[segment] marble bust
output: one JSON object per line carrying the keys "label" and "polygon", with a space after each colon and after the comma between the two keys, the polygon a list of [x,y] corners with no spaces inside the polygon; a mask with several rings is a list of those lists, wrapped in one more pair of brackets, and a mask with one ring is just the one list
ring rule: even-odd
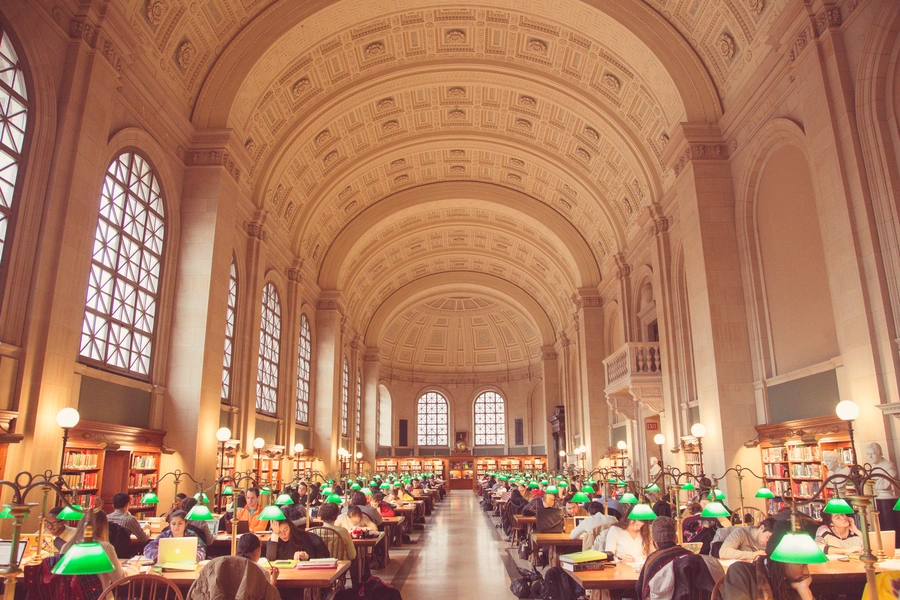
{"label": "marble bust", "polygon": [[[866,445],[866,453],[867,459],[876,473],[880,471],[885,473],[893,478],[897,478],[898,474],[896,466],[884,457],[880,443],[872,442]],[[880,478],[875,480],[874,488],[876,496],[879,500],[892,499],[898,498],[895,486],[889,481]]]}

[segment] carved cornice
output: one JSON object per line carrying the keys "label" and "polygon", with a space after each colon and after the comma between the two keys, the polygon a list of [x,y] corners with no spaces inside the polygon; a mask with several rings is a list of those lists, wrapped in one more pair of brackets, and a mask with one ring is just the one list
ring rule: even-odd
{"label": "carved cornice", "polygon": [[585,308],[602,308],[604,305],[604,298],[593,288],[581,288],[571,295],[571,299],[577,311]]}
{"label": "carved cornice", "polygon": [[240,183],[241,175],[241,171],[234,160],[227,151],[218,149],[212,150],[200,150],[188,151],[186,158],[186,162],[188,166],[222,166],[236,182]]}
{"label": "carved cornice", "polygon": [[623,253],[619,253],[614,256],[617,270],[617,275],[620,280],[626,278],[630,276],[632,272],[632,266],[626,262],[626,258]]}
{"label": "carved cornice", "polygon": [[344,308],[341,302],[338,298],[322,298],[316,301],[316,309],[320,311],[335,311],[342,315],[343,315]]}
{"label": "carved cornice", "polygon": [[254,221],[245,223],[245,229],[247,233],[250,237],[258,239],[264,243],[267,239],[267,234],[264,228],[262,223],[259,221]]}
{"label": "carved cornice", "polygon": [[842,16],[840,7],[831,7],[825,9],[816,16],[815,23],[817,35],[821,36],[829,27],[839,27],[842,23]]}
{"label": "carved cornice", "polygon": [[649,224],[647,229],[649,234],[652,236],[657,236],[668,232],[671,224],[669,217],[662,217],[655,219]]}
{"label": "carved cornice", "polygon": [[375,363],[380,362],[381,357],[381,353],[379,348],[367,348],[363,356],[363,362]]}
{"label": "carved cornice", "polygon": [[116,450],[121,447],[147,447],[157,449],[162,449],[166,431],[146,429],[82,420],[71,430],[69,438],[71,445],[76,446],[80,443],[85,443],[105,449]]}
{"label": "carved cornice", "polygon": [[678,176],[687,164],[695,160],[724,160],[728,158],[729,153],[727,145],[723,144],[688,144],[673,167],[676,176]]}

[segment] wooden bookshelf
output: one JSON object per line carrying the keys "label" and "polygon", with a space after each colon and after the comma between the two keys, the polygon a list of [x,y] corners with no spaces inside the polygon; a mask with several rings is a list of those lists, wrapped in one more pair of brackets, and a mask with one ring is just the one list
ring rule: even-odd
{"label": "wooden bookshelf", "polygon": [[[280,449],[266,449],[258,459],[254,452],[253,472],[258,475],[261,486],[269,486],[273,491],[282,489],[284,478],[282,473],[283,451]],[[292,472],[287,478],[288,482],[293,476]]]}
{"label": "wooden bookshelf", "polygon": [[67,446],[63,462],[62,477],[71,492],[68,496],[68,501],[85,507],[91,505],[94,496],[99,495],[102,478],[105,454],[102,449],[96,447],[75,445],[70,443]]}
{"label": "wooden bookshelf", "polygon": [[474,458],[475,482],[470,487],[477,490],[477,480],[481,479],[486,473],[499,471],[524,474],[533,476],[547,471],[548,465],[548,457],[541,455],[517,455],[515,456],[501,456],[479,457]]}
{"label": "wooden bookshelf", "polygon": [[460,456],[451,456],[449,462],[449,485],[450,489],[469,489],[473,487],[473,483],[475,471],[474,458],[470,455],[462,455]]}
{"label": "wooden bookshelf", "polygon": [[394,474],[417,476],[427,473],[441,480],[447,480],[448,474],[448,459],[436,457],[382,457],[375,460],[375,471],[383,476]]}
{"label": "wooden bookshelf", "polygon": [[[847,464],[852,463],[849,438],[845,423],[834,417],[828,417],[796,421],[779,424],[757,426],[761,441],[760,449],[763,466],[763,484],[773,492],[776,498],[767,501],[767,510],[775,513],[788,506],[782,499],[786,496],[806,500],[818,492],[829,473],[822,461],[823,451],[837,451]],[[799,509],[816,520],[821,518],[822,510],[828,498],[834,495],[834,490],[826,490],[820,499]]]}

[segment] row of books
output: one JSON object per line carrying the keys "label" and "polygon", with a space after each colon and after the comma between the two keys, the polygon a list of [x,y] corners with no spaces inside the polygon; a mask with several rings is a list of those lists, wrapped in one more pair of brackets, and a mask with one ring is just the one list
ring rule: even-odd
{"label": "row of books", "polygon": [[595,570],[601,569],[612,564],[607,554],[597,550],[591,549],[589,550],[562,555],[559,557],[560,565],[564,570],[572,572]]}
{"label": "row of books", "polygon": [[83,451],[67,451],[65,456],[64,469],[81,469],[98,468],[99,455],[94,453]]}
{"label": "row of books", "polygon": [[96,489],[98,486],[98,472],[86,472],[88,473],[69,474],[63,475],[63,479],[68,487],[72,489]]}
{"label": "row of books", "polygon": [[818,445],[812,445],[808,446],[802,445],[793,445],[788,447],[788,459],[791,461],[817,461],[821,460],[821,453]]}
{"label": "row of books", "polygon": [[795,464],[791,465],[792,477],[808,477],[822,478],[822,465],[817,463],[802,463],[800,464]]}
{"label": "row of books", "polygon": [[157,464],[157,457],[154,455],[134,455],[132,458],[132,469],[147,469],[156,468]]}
{"label": "row of books", "polygon": [[147,487],[152,487],[156,482],[158,478],[157,474],[153,473],[131,473],[129,476],[129,481],[128,485],[130,488]]}

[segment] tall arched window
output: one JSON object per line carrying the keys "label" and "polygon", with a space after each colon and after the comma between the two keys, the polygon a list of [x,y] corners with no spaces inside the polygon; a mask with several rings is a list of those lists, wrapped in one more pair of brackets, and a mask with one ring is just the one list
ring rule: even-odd
{"label": "tall arched window", "polygon": [[299,423],[308,424],[309,418],[310,376],[311,354],[311,334],[309,322],[306,314],[301,314],[299,346],[297,372],[296,421]]}
{"label": "tall arched window", "polygon": [[493,391],[487,391],[478,396],[474,405],[474,415],[475,431],[474,442],[476,446],[500,446],[505,445],[505,405],[503,397]]}
{"label": "tall arched window", "polygon": [[231,404],[231,397],[233,366],[233,357],[238,286],[237,271],[234,257],[231,264],[228,297],[226,316],[225,346],[224,350],[222,380],[221,398],[222,404]]}
{"label": "tall arched window", "polygon": [[449,409],[448,402],[444,396],[436,392],[427,392],[418,399],[417,408],[417,446],[449,446]]}
{"label": "tall arched window", "polygon": [[279,296],[274,284],[270,282],[266,284],[263,291],[259,349],[258,356],[258,370],[256,411],[274,416],[277,412],[277,392],[279,373],[280,340],[281,332],[281,309]]}
{"label": "tall arched window", "polygon": [[16,188],[22,163],[28,110],[25,80],[18,56],[7,33],[1,30],[4,24],[0,23],[0,264],[5,265],[6,261],[5,248],[11,236],[11,225],[16,199]]}
{"label": "tall arched window", "polygon": [[95,235],[79,355],[90,361],[111,369],[146,378],[149,374],[157,313],[157,301],[165,228],[163,202],[158,181],[149,163],[140,155],[130,151],[120,154],[110,165],[102,188],[98,223]]}
{"label": "tall arched window", "polygon": [[342,435],[348,435],[349,429],[348,425],[349,403],[349,366],[348,361],[345,356],[343,364],[342,381],[341,426]]}
{"label": "tall arched window", "polygon": [[361,440],[361,393],[362,389],[361,384],[361,371],[358,367],[357,373],[356,398],[356,436],[357,440]]}

